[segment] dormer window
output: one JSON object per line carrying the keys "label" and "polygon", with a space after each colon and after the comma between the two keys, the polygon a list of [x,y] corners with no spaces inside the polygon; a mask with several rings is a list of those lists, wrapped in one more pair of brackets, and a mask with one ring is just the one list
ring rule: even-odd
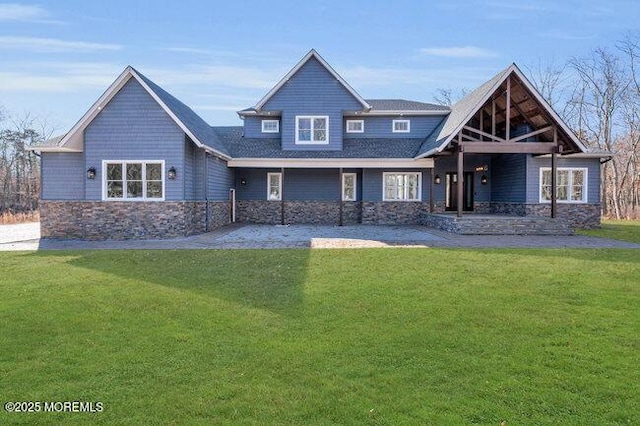
{"label": "dormer window", "polygon": [[263,120],[261,121],[262,127],[262,132],[265,133],[279,133],[279,120],[274,120],[270,119],[268,120]]}
{"label": "dormer window", "polygon": [[410,131],[410,120],[393,120],[392,125],[392,129],[393,133],[409,133]]}
{"label": "dormer window", "polygon": [[363,133],[364,131],[364,120],[346,120],[346,132],[349,133]]}
{"label": "dormer window", "polygon": [[296,116],[296,133],[295,144],[329,144],[329,116]]}

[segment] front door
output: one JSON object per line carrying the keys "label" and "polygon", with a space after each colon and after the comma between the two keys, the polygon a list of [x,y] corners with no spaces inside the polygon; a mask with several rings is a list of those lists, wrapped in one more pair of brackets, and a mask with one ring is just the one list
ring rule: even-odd
{"label": "front door", "polygon": [[[448,172],[446,175],[446,192],[445,207],[446,211],[457,211],[457,190],[459,182],[456,172]],[[463,197],[463,211],[473,211],[474,197],[474,172],[464,172]]]}

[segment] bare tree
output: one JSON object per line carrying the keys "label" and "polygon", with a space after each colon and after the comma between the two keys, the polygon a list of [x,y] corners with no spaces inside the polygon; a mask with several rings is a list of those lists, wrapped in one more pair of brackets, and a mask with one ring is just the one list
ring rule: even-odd
{"label": "bare tree", "polygon": [[554,109],[559,110],[559,105],[565,96],[567,75],[565,71],[566,65],[557,65],[554,59],[547,63],[543,63],[540,57],[535,67],[525,66],[528,75],[534,85],[543,97]]}
{"label": "bare tree", "polygon": [[462,98],[468,94],[468,90],[464,89],[465,88],[455,90],[449,87],[447,88],[438,88],[433,96],[436,103],[441,105],[448,106],[452,105]]}
{"label": "bare tree", "polygon": [[38,120],[29,114],[25,114],[21,117],[5,120],[0,131],[0,185],[2,189],[0,196],[0,214],[7,212],[23,212],[36,210],[39,191],[39,163],[38,158],[33,152],[26,150],[26,146],[40,144],[44,139],[41,132],[33,129],[42,126]]}

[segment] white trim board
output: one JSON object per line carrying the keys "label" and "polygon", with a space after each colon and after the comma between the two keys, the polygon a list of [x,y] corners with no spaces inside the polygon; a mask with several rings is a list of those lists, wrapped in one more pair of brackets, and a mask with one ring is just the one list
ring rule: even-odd
{"label": "white trim board", "polygon": [[285,168],[391,168],[434,168],[434,160],[431,158],[418,160],[403,158],[398,159],[391,158],[369,159],[344,158],[330,159],[304,158],[295,159],[287,158],[272,158],[268,159],[258,158],[236,158],[228,161],[228,167],[276,168],[284,167]]}

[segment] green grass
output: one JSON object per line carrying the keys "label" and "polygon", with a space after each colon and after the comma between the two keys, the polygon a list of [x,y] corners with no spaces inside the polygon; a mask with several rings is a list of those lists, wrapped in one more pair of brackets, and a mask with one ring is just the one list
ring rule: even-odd
{"label": "green grass", "polygon": [[0,413],[0,424],[14,423],[31,424],[351,424],[355,425],[446,424],[527,425],[575,425],[640,424],[640,252],[636,250],[464,250],[422,249],[190,251],[113,251],[0,253],[0,394],[3,401],[100,401],[105,405],[103,413]]}
{"label": "green grass", "polygon": [[599,229],[578,231],[578,233],[585,235],[619,240],[636,243],[640,243],[640,220],[602,220],[602,228]]}

